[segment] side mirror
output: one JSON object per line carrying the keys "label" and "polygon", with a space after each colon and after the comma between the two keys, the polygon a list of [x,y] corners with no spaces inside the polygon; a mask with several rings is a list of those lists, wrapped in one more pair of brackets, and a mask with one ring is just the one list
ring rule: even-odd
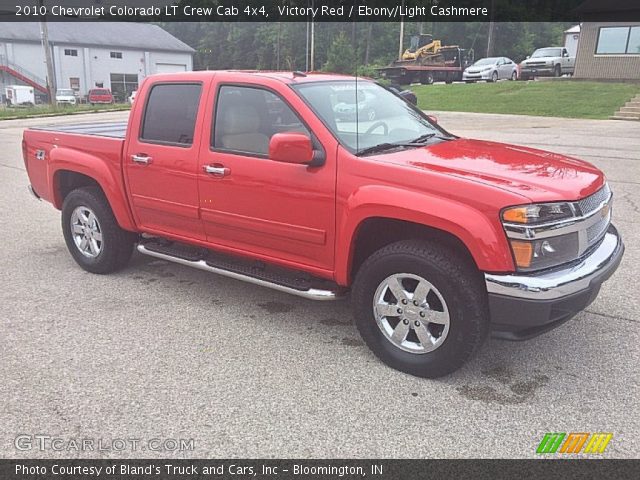
{"label": "side mirror", "polygon": [[432,115],[427,115],[427,116],[432,123],[437,124],[438,124],[438,118],[436,116]]}
{"label": "side mirror", "polygon": [[530,57],[531,56],[526,56],[526,59],[529,59]]}
{"label": "side mirror", "polygon": [[307,135],[297,132],[284,132],[275,134],[271,138],[269,145],[269,157],[271,160],[296,164],[308,164],[312,162],[313,158],[313,148],[311,140]]}

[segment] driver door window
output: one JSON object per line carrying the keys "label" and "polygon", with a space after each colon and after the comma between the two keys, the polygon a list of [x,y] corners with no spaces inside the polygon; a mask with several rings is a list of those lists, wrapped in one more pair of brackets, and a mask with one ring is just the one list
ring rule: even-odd
{"label": "driver door window", "polygon": [[268,90],[252,87],[223,85],[219,90],[211,146],[215,150],[264,157],[268,157],[269,142],[272,136],[277,133],[288,132],[300,132],[310,136],[310,133],[290,107],[277,95]]}

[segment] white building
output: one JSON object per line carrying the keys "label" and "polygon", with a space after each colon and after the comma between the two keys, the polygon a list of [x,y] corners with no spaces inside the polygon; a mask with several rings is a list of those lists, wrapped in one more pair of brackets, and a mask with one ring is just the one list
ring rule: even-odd
{"label": "white building", "polygon": [[[122,101],[135,89],[145,76],[158,73],[192,70],[193,49],[156,25],[124,22],[50,22],[48,26],[55,78],[57,88],[72,88],[83,98],[90,89],[96,87],[110,88],[117,100]],[[27,84],[32,86],[42,94],[46,94],[47,73],[39,23],[5,22],[0,24],[0,94],[6,85]]]}
{"label": "white building", "polygon": [[577,53],[579,40],[580,39],[581,25],[576,25],[564,31],[564,45],[567,50],[572,57],[575,57]]}

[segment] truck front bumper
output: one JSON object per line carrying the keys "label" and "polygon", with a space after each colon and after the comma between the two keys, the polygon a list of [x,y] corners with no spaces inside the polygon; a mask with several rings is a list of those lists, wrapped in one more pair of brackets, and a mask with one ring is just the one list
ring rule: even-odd
{"label": "truck front bumper", "polygon": [[525,340],[557,327],[591,304],[598,294],[602,283],[612,275],[620,264],[624,251],[624,244],[616,229],[611,225],[598,247],[586,257],[577,263],[562,269],[529,275],[509,274],[505,275],[485,274],[493,336],[513,340]]}

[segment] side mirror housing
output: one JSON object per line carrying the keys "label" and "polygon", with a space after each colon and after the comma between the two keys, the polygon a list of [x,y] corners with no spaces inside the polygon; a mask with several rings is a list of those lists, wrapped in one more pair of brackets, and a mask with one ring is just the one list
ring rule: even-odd
{"label": "side mirror housing", "polygon": [[269,158],[272,160],[286,163],[301,164],[311,164],[314,154],[311,139],[303,133],[295,132],[284,132],[275,134],[271,138],[269,145]]}
{"label": "side mirror housing", "polygon": [[530,57],[531,56],[526,56],[526,59],[529,59]]}
{"label": "side mirror housing", "polygon": [[432,115],[427,115],[427,116],[432,123],[437,124],[438,124],[438,118],[436,116]]}

